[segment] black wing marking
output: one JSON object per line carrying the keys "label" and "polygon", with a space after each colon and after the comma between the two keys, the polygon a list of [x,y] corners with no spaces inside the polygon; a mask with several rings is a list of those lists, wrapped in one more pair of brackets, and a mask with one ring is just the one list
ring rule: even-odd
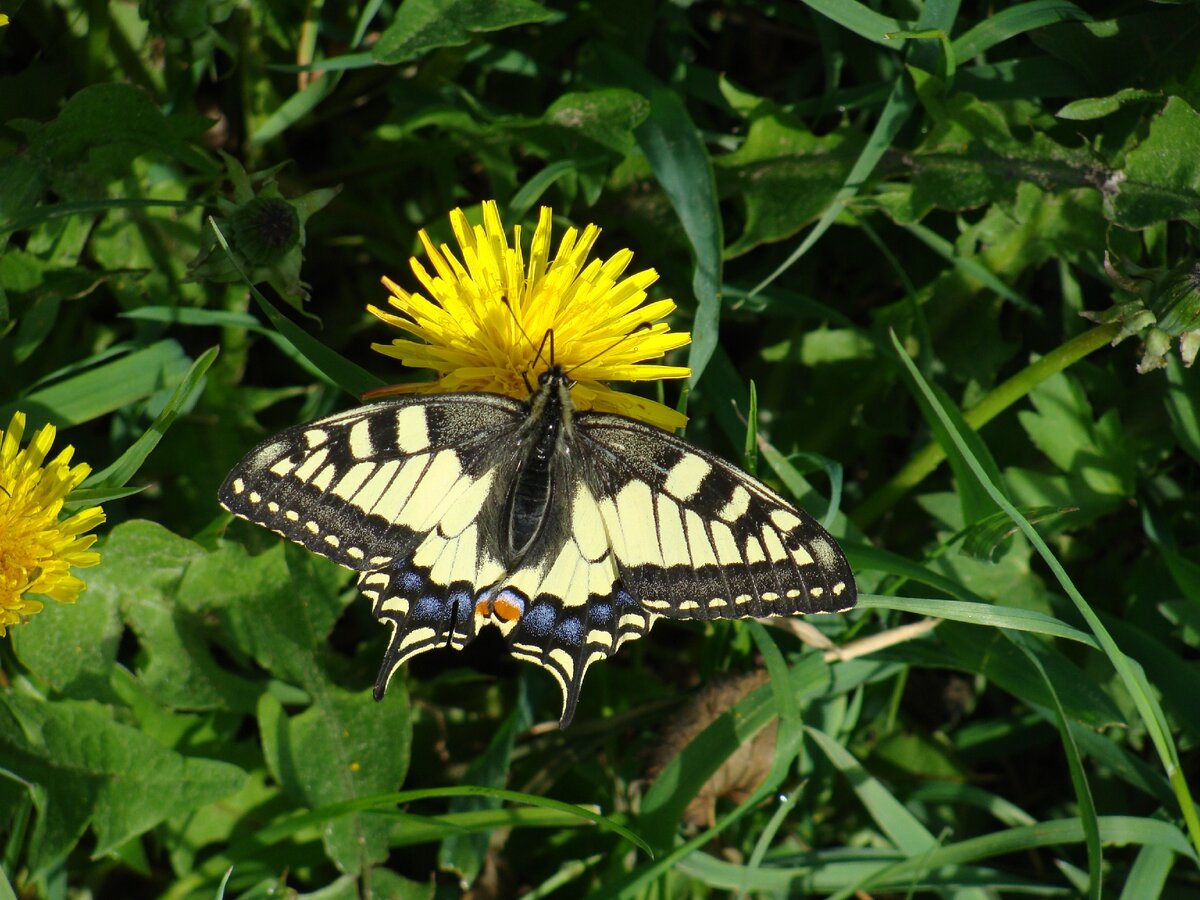
{"label": "black wing marking", "polygon": [[648,611],[664,617],[710,619],[844,611],[854,606],[857,594],[853,576],[838,543],[811,517],[732,465],[667,433],[619,416],[584,412],[575,417],[576,440],[600,501],[601,515],[610,536],[624,585]]}

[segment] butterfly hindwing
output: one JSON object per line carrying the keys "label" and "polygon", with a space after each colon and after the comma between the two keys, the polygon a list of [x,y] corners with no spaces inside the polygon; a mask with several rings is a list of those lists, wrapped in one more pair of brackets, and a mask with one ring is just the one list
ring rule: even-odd
{"label": "butterfly hindwing", "polygon": [[600,511],[611,540],[625,587],[651,612],[669,618],[720,618],[842,611],[855,605],[856,589],[846,559],[834,540],[814,519],[732,465],[673,436],[622,417],[585,412],[577,417],[577,430],[601,499]]}

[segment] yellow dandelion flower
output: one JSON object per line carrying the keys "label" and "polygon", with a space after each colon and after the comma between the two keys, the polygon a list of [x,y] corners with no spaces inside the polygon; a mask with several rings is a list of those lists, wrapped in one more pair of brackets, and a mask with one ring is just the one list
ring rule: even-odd
{"label": "yellow dandelion flower", "polygon": [[690,334],[670,331],[663,319],[676,308],[670,299],[646,303],[646,291],[659,277],[652,268],[622,278],[634,255],[624,248],[606,260],[586,260],[601,231],[596,225],[567,230],[551,260],[551,208],[542,207],[525,265],[519,225],[514,228],[510,247],[494,200],[483,203],[483,225],[471,226],[460,208],[449,215],[462,260],[446,245],[437,248],[423,230],[419,236],[433,271],[432,275],[415,256],[409,263],[425,294],[407,292],[385,276],[382,281],[392,294],[388,302],[401,316],[369,305],[369,312],[420,340],[396,339],[389,344],[373,344],[373,349],[400,360],[404,365],[435,370],[438,378],[433,382],[387,388],[371,393],[487,391],[525,399],[551,361],[546,336],[552,333],[554,364],[562,367],[573,380],[572,398],[577,408],[624,414],[670,430],[684,426],[687,417],[662,404],[609,388],[604,382],[688,378],[689,368],[645,363],[690,342]]}
{"label": "yellow dandelion flower", "polygon": [[99,563],[99,554],[89,549],[98,536],[86,533],[106,520],[101,507],[84,509],[60,521],[59,516],[66,496],[85,479],[91,470],[87,464],[69,465],[75,449],[68,445],[53,461],[43,464],[57,432],[50,424],[37,431],[27,447],[20,449],[26,421],[24,413],[15,413],[0,443],[0,637],[10,627],[39,612],[44,605],[29,595],[37,595],[72,604],[85,587],[84,582],[70,572],[71,567],[84,568]]}

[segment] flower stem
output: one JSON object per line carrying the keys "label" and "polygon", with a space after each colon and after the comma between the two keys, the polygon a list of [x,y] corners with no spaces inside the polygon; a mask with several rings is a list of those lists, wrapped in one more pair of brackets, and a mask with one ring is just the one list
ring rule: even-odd
{"label": "flower stem", "polygon": [[[964,412],[964,419],[972,429],[977,430],[1033,390],[1037,385],[1112,341],[1121,329],[1118,323],[1097,326],[1073,338],[996,387],[976,404]],[[934,440],[917,452],[901,470],[856,509],[853,518],[857,525],[864,529],[890,508],[935,470],[945,458],[945,450]]]}

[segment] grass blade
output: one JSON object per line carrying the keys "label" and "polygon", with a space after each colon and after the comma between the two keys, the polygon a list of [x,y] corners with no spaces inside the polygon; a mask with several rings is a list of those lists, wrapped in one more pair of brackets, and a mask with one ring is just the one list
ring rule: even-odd
{"label": "grass blade", "polygon": [[665,87],[637,63],[609,46],[600,47],[602,59],[627,84],[650,101],[650,115],[633,130],[638,143],[651,165],[656,177],[671,203],[690,242],[695,264],[692,286],[697,305],[693,326],[693,340],[689,350],[688,364],[692,371],[690,385],[695,386],[708,364],[717,345],[721,301],[723,230],[712,164],[698,132],[677,94]]}
{"label": "grass blade", "polygon": [[1136,674],[1129,658],[1123,653],[1042,538],[990,480],[981,465],[970,452],[968,445],[938,402],[935,394],[921,376],[893,332],[892,340],[900,360],[910,371],[912,377],[979,481],[995,502],[1009,515],[1038,552],[1086,622],[1121,679],[1140,714],[1176,796],[1194,848],[1200,851],[1200,817],[1197,813],[1190,789],[1184,778],[1175,744],[1169,729],[1164,727],[1165,718],[1156,698],[1149,689],[1143,675]]}

